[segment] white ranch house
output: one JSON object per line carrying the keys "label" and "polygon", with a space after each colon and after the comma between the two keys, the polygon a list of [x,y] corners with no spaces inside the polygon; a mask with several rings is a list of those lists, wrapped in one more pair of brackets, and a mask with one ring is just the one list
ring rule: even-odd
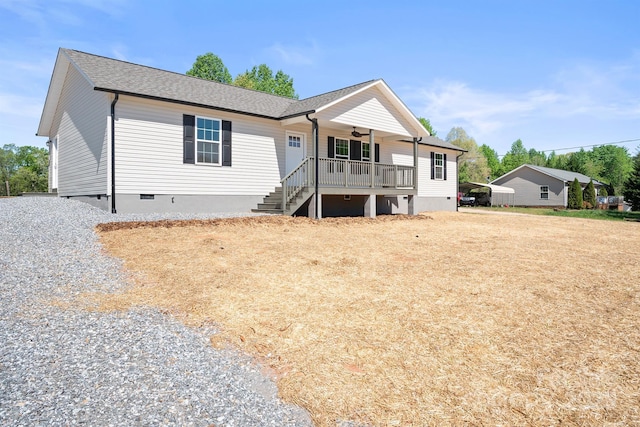
{"label": "white ranch house", "polygon": [[302,100],[281,97],[68,49],[59,49],[37,134],[49,138],[50,160],[50,191],[61,197],[76,198],[116,213],[151,212],[237,212],[254,210],[311,216],[364,215],[403,213],[413,214],[429,210],[455,210],[457,203],[457,158],[464,150],[431,136],[383,80],[373,80]]}

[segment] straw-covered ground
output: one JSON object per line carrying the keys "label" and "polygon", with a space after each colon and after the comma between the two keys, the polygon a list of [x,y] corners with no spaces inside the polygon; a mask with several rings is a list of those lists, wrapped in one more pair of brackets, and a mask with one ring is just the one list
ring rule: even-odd
{"label": "straw-covered ground", "polygon": [[135,283],[126,293],[114,295],[93,295],[105,310],[147,305],[167,310],[190,324],[216,323],[222,331],[210,339],[215,346],[235,346],[255,356],[275,376],[282,398],[307,408],[318,426],[334,426],[342,419],[370,425],[640,425],[640,228],[639,224],[531,216],[433,213],[416,217],[343,218],[314,221],[305,218],[265,217],[206,221],[106,224],[99,227],[102,243],[111,254],[124,259]]}

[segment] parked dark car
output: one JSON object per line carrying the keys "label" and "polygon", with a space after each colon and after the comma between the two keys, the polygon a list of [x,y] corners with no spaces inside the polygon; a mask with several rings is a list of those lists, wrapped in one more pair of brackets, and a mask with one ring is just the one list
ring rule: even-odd
{"label": "parked dark car", "polygon": [[485,192],[473,192],[466,195],[459,197],[459,206],[491,206],[491,201],[489,193]]}
{"label": "parked dark car", "polygon": [[473,193],[475,198],[475,205],[478,206],[490,206],[491,204],[491,198],[488,192],[477,192]]}
{"label": "parked dark car", "polygon": [[476,204],[476,200],[474,196],[461,196],[459,202],[460,206],[475,206]]}

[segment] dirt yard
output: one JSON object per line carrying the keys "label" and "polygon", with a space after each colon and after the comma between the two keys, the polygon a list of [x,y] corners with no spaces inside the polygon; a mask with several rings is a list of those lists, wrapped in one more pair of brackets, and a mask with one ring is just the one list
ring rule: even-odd
{"label": "dirt yard", "polygon": [[95,295],[103,310],[124,309],[134,305],[152,305],[177,315],[189,324],[216,323],[223,331],[211,338],[212,346],[234,346],[255,356],[276,379],[282,398],[307,408],[318,426],[335,426],[338,420],[354,420],[376,426],[471,425],[640,425],[640,224],[520,215],[489,215],[454,213],[433,213],[416,217],[396,217],[327,219],[317,222],[303,218],[265,217],[201,222],[171,222],[103,225],[98,228],[106,251],[124,260],[136,284],[123,295]]}

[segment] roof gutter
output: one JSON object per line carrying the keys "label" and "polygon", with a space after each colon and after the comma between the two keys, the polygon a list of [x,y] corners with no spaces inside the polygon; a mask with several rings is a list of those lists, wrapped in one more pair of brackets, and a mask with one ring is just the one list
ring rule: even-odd
{"label": "roof gutter", "polygon": [[254,117],[269,119],[278,121],[310,114],[315,113],[315,110],[310,110],[283,116],[274,116],[252,113],[245,111],[227,108],[192,102],[173,99],[124,91],[115,92],[114,89],[99,87],[94,87],[95,91],[114,93],[118,93],[123,95],[151,100],[167,102],[177,104],[209,109],[213,110],[239,114]]}
{"label": "roof gutter", "polygon": [[309,113],[306,113],[305,116],[308,121],[312,122],[312,135],[314,147],[314,204],[315,220],[319,219],[320,216],[318,211],[319,207],[319,155],[318,118],[312,118],[314,119],[309,118]]}
{"label": "roof gutter", "polygon": [[116,199],[115,176],[115,106],[119,99],[119,95],[116,91],[114,94],[114,99],[111,104],[111,213],[116,215]]}

